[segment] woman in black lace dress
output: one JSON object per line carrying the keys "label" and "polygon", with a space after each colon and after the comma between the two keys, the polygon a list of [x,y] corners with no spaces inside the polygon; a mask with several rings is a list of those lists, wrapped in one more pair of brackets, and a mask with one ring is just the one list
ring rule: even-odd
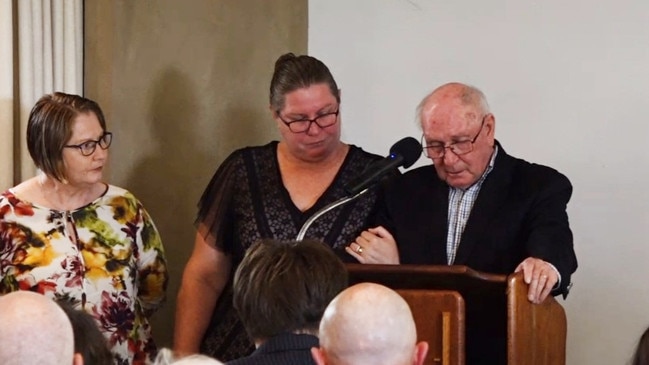
{"label": "woman in black lace dress", "polygon": [[[247,248],[262,238],[293,240],[306,220],[322,207],[345,196],[344,186],[369,164],[382,158],[340,141],[341,127],[340,93],[331,73],[321,61],[309,56],[296,56],[290,53],[282,56],[277,60],[270,88],[270,109],[283,139],[261,146],[243,148],[232,153],[219,167],[205,191],[199,204],[195,247],[184,271],[176,315],[175,349],[181,353],[202,352],[226,361],[248,355],[254,348],[232,307],[231,279]],[[374,191],[370,191],[350,203],[332,210],[317,219],[307,232],[305,237],[324,241],[346,261],[355,260],[343,250],[368,224],[368,219],[374,210],[376,195]]]}

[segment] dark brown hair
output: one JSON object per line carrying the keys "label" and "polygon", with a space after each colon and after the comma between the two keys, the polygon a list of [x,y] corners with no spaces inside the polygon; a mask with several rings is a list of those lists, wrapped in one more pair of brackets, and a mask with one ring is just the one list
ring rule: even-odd
{"label": "dark brown hair", "polygon": [[233,303],[249,335],[255,340],[266,339],[281,333],[300,331],[317,333],[320,321],[328,303],[340,292],[347,287],[347,273],[344,264],[326,244],[316,240],[294,241],[280,241],[269,240],[256,243],[250,247],[235,274]]}
{"label": "dark brown hair", "polygon": [[99,121],[102,129],[106,131],[106,123],[102,110],[96,102],[78,95],[67,94],[60,92],[45,95],[36,102],[29,115],[27,129],[27,146],[31,157],[35,165],[47,175],[62,182],[66,177],[62,157],[62,153],[64,146],[71,137],[73,122],[78,115],[84,113],[94,113]]}
{"label": "dark brown hair", "polygon": [[315,84],[325,83],[329,87],[331,94],[335,97],[337,102],[340,103],[340,95],[338,87],[334,79],[327,66],[319,60],[313,57],[305,55],[296,56],[292,53],[286,53],[277,59],[270,86],[270,105],[274,111],[283,110],[286,94],[301,88],[305,88]]}
{"label": "dark brown hair", "polygon": [[63,301],[57,302],[64,311],[68,317],[72,325],[74,336],[74,352],[82,355],[85,364],[90,365],[114,365],[113,355],[109,349],[107,341],[99,329],[93,317],[88,313],[82,310],[74,309],[71,305]]}

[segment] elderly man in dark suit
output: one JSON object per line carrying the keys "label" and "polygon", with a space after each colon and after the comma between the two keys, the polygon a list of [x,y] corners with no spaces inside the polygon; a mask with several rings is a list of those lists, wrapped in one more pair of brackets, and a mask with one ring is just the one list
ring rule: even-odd
{"label": "elderly man in dark suit", "polygon": [[345,249],[362,263],[462,265],[485,272],[504,274],[523,271],[525,280],[529,285],[528,297],[531,302],[540,303],[551,293],[567,295],[571,284],[570,275],[578,268],[566,208],[572,192],[572,186],[566,177],[552,168],[528,162],[508,155],[495,138],[495,119],[482,92],[474,87],[458,83],[449,83],[438,88],[423,99],[418,108],[418,114],[423,132],[422,141],[425,154],[434,164],[415,169],[395,178],[385,186],[385,197],[378,209],[377,226],[365,231]]}

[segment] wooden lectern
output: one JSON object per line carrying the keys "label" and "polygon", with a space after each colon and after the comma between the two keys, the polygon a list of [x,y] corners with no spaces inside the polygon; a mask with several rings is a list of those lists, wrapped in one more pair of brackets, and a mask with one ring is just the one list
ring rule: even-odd
{"label": "wooden lectern", "polygon": [[430,347],[425,364],[448,365],[481,364],[536,365],[565,365],[566,317],[563,307],[551,296],[541,304],[532,304],[527,299],[527,285],[523,280],[522,274],[502,275],[482,273],[463,266],[405,265],[373,265],[347,264],[350,285],[362,282],[372,282],[382,284],[399,292],[410,305],[417,326],[418,338],[428,342]]}

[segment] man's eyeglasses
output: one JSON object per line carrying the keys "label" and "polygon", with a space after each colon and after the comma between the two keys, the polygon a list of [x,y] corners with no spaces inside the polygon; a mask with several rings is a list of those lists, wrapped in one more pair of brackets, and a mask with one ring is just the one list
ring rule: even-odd
{"label": "man's eyeglasses", "polygon": [[339,109],[338,111],[323,114],[316,117],[312,119],[300,119],[291,121],[287,121],[282,118],[279,111],[277,111],[277,116],[283,123],[287,125],[290,130],[294,133],[304,133],[308,131],[313,123],[317,125],[321,128],[325,128],[334,125],[337,121],[339,113]]}
{"label": "man's eyeglasses", "polygon": [[482,119],[480,128],[478,132],[472,140],[461,141],[450,144],[446,146],[442,144],[438,144],[426,145],[425,137],[426,136],[422,135],[421,142],[424,152],[427,157],[435,159],[437,158],[441,158],[446,154],[446,149],[450,149],[454,154],[459,155],[463,155],[468,153],[473,150],[473,146],[475,142],[480,134],[483,128],[487,114]]}
{"label": "man's eyeglasses", "polygon": [[78,148],[83,156],[89,156],[95,152],[97,145],[98,145],[104,150],[108,149],[111,144],[112,140],[112,132],[106,132],[97,140],[92,140],[76,145],[64,145],[65,148]]}

